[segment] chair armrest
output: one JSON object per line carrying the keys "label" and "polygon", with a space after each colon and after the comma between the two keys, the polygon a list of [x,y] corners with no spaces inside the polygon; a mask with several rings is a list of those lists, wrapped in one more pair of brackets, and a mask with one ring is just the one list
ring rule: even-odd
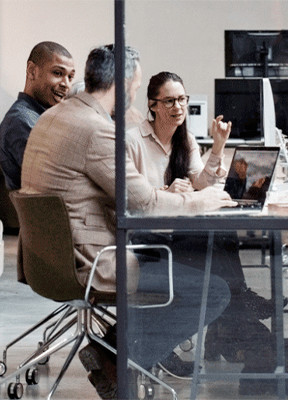
{"label": "chair armrest", "polygon": [[[129,244],[131,245],[126,245],[126,249],[130,250],[153,249],[163,249],[167,251],[168,255],[168,266],[169,288],[169,298],[167,302],[163,303],[148,305],[133,305],[133,307],[138,308],[153,308],[164,307],[168,306],[172,302],[174,298],[173,277],[173,269],[172,252],[170,248],[166,245],[159,245],[161,244],[153,245],[147,245],[143,244],[135,245]],[[87,285],[85,296],[85,301],[89,301],[89,294],[91,289],[93,277],[99,260],[102,254],[107,251],[116,250],[116,246],[115,245],[111,246],[107,246],[100,251],[97,255],[93,263],[89,278]]]}

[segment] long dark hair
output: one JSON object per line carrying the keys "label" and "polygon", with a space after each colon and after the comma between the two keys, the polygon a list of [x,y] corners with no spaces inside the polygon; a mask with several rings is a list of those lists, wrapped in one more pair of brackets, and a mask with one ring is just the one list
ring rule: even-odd
{"label": "long dark hair", "polygon": [[[188,176],[188,171],[190,163],[190,149],[186,124],[186,118],[182,125],[178,126],[172,138],[172,143],[171,141],[172,148],[168,166],[165,172],[164,181],[166,185],[170,186],[176,178],[181,178],[183,179]],[[181,83],[184,86],[182,79],[177,74],[168,72],[161,72],[156,75],[152,76],[148,85],[147,94],[149,107],[149,111],[154,121],[157,114],[151,109],[156,103],[152,101],[159,95],[160,87],[170,80]]]}

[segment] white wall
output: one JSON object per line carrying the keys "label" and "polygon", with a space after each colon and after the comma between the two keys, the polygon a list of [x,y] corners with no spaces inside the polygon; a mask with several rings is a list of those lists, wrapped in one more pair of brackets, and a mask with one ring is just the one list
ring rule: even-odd
{"label": "white wall", "polygon": [[[169,70],[177,73],[183,78],[188,94],[208,94],[209,122],[213,116],[214,78],[224,78],[224,29],[288,29],[288,0],[126,0],[126,28],[127,36],[126,43],[137,47],[141,54],[141,61],[143,72],[143,84],[138,94],[137,105],[141,111],[146,113],[146,89],[150,76],[163,70]],[[49,40],[58,42],[66,47],[74,57],[76,69],[76,79],[82,78],[86,59],[91,48],[97,45],[114,42],[114,0],[0,0],[0,120],[15,99],[18,92],[24,89],[26,61],[33,46],[40,41]]]}
{"label": "white wall", "polygon": [[127,41],[140,49],[142,57],[143,77],[143,86],[138,96],[137,103],[140,109],[146,106],[146,90],[149,79],[152,75],[164,70],[178,73],[184,81],[187,93],[192,94],[204,94],[208,96],[209,127],[214,114],[214,78],[225,78],[224,51],[224,30],[235,29],[288,29],[288,0],[282,0],[154,0],[146,0],[134,1],[127,1]]}
{"label": "white wall", "polygon": [[85,61],[90,50],[95,46],[114,42],[114,0],[108,0],[0,0],[0,119],[2,120],[4,114],[16,98],[19,91],[24,90],[26,62],[31,51],[35,44],[45,40],[58,42],[68,49],[74,58],[76,70],[76,79],[82,79],[84,72]]}

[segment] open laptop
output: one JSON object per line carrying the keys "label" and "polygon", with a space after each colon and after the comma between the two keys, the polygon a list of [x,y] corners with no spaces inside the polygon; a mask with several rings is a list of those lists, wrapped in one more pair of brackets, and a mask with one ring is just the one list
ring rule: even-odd
{"label": "open laptop", "polygon": [[278,159],[280,147],[266,147],[238,146],[235,149],[230,168],[225,183],[224,190],[228,192],[233,200],[238,202],[237,207],[225,207],[213,212],[208,212],[207,214],[240,214],[251,214],[260,213],[263,209],[265,202],[267,193],[272,184],[275,167]]}

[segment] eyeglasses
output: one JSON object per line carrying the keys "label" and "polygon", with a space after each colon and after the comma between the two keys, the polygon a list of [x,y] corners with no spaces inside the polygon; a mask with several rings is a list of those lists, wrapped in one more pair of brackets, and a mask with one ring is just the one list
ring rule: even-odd
{"label": "eyeglasses", "polygon": [[158,99],[152,99],[150,100],[162,102],[166,108],[172,108],[175,104],[176,100],[180,106],[186,106],[188,103],[189,99],[189,95],[183,95],[177,98]]}

